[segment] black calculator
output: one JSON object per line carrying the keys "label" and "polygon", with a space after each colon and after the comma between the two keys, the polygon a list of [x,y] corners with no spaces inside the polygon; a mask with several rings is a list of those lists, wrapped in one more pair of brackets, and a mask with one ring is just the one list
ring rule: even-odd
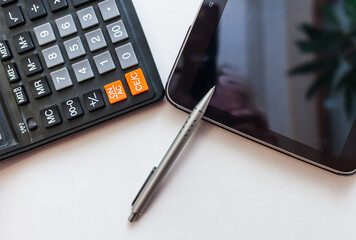
{"label": "black calculator", "polygon": [[2,63],[0,67],[0,161],[59,139],[102,122],[154,103],[163,98],[164,92],[162,84],[145,36],[131,0],[0,0],[0,56]]}

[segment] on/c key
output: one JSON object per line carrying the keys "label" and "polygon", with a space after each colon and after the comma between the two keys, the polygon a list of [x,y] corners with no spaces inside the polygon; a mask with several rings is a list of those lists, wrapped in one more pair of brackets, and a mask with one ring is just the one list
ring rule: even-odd
{"label": "on/c key", "polygon": [[134,71],[126,74],[125,76],[131,92],[133,96],[140,94],[149,90],[149,88],[146,81],[142,71],[141,69],[138,69]]}
{"label": "on/c key", "polygon": [[116,81],[116,82],[109,84],[104,87],[108,98],[110,102],[110,104],[113,104],[124,100],[127,99],[127,96],[124,89],[123,85],[121,81]]}

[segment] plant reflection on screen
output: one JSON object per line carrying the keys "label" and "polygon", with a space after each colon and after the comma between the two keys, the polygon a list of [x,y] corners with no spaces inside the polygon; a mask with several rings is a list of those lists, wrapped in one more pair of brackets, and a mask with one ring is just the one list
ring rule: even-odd
{"label": "plant reflection on screen", "polygon": [[356,108],[355,104],[356,100],[356,0],[342,0],[343,7],[341,13],[336,13],[331,4],[324,4],[322,9],[325,22],[321,27],[317,27],[310,24],[304,24],[300,27],[308,39],[297,42],[298,49],[303,53],[316,55],[314,60],[298,66],[290,71],[291,75],[315,73],[316,76],[307,93],[307,98],[311,98],[321,91],[325,91],[326,93],[341,92],[344,98],[344,106],[349,118],[355,112]]}

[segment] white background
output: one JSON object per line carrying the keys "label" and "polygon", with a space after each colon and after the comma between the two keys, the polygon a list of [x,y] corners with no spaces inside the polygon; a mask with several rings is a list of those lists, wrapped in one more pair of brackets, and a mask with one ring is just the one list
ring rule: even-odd
{"label": "white background", "polygon": [[[153,239],[289,239],[355,239],[356,227],[356,192],[355,177],[340,177],[286,156],[204,122],[179,159],[165,184],[144,216],[132,225],[127,222],[130,211],[130,204],[150,171],[161,159],[186,119],[188,115],[176,109],[165,100],[156,105],[112,121],[40,149],[0,163],[0,240],[44,240]],[[165,83],[189,25],[193,21],[201,0],[152,0],[133,0],[141,20],[163,81]]]}

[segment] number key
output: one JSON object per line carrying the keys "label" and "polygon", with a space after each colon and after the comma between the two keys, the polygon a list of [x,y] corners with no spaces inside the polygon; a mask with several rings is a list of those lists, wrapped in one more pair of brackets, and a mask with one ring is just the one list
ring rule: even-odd
{"label": "number key", "polygon": [[90,50],[90,51],[94,52],[95,51],[103,48],[107,46],[103,33],[101,29],[98,29],[91,32],[85,34],[86,39],[88,43]]}
{"label": "number key", "polygon": [[101,75],[116,69],[114,62],[109,51],[107,51],[94,57],[93,58],[94,60],[99,73]]}
{"label": "number key", "polygon": [[129,43],[115,49],[120,63],[123,70],[129,68],[138,64],[138,61],[132,45],[133,44]]}
{"label": "number key", "polygon": [[71,120],[79,117],[83,115],[84,113],[78,97],[76,97],[72,98],[67,100],[68,101],[62,102],[62,107],[65,117],[69,120]]}
{"label": "number key", "polygon": [[128,39],[129,37],[123,22],[124,21],[120,20],[107,26],[107,29],[109,33],[112,43],[114,43],[114,44],[124,40]]}
{"label": "number key", "polygon": [[78,17],[80,21],[82,28],[85,29],[90,28],[90,27],[98,25],[98,23],[99,23],[93,7],[92,6],[87,8],[86,8],[77,12]]}
{"label": "number key", "polygon": [[78,32],[74,22],[72,15],[67,15],[65,16],[60,18],[55,20],[55,21],[61,37],[65,37]]}
{"label": "number key", "polygon": [[73,85],[71,78],[67,69],[68,68],[63,68],[51,73],[50,74],[54,85],[56,90],[58,91],[71,86]]}
{"label": "number key", "polygon": [[65,48],[67,53],[70,60],[80,57],[86,54],[84,47],[80,38],[81,37],[78,37],[74,38],[65,42],[64,43]]}
{"label": "number key", "polygon": [[42,46],[52,42],[56,40],[55,33],[54,35],[53,29],[50,23],[46,23],[44,24],[34,28],[34,31],[38,42],[40,46]]}
{"label": "number key", "polygon": [[55,46],[48,48],[42,51],[46,64],[48,68],[52,68],[61,64],[65,62],[64,61],[62,54],[58,45],[55,45]]}
{"label": "number key", "polygon": [[89,61],[86,59],[82,61],[74,64],[73,65],[72,67],[75,74],[76,78],[78,82],[82,82],[90,79],[94,77],[94,74],[90,65]]}

